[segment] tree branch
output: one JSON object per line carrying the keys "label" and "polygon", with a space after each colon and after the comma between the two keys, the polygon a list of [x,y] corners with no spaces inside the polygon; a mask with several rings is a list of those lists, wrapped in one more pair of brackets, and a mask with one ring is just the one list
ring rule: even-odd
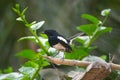
{"label": "tree branch", "polygon": [[42,56],[47,59],[51,62],[55,64],[67,65],[72,66],[78,66],[87,67],[90,63],[91,62],[83,61],[73,60],[65,59],[55,58],[48,56]]}
{"label": "tree branch", "polygon": [[[72,66],[77,66],[86,67],[93,62],[83,61],[74,60],[64,59],[55,58],[48,56],[42,56],[47,59],[51,62],[55,64],[67,65]],[[120,65],[119,65],[112,63],[108,63],[106,64],[110,65],[111,69],[118,70],[120,70]]]}

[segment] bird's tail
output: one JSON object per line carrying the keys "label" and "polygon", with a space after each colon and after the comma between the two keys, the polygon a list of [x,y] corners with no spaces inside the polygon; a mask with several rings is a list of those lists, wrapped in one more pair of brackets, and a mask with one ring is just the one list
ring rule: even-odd
{"label": "bird's tail", "polygon": [[67,39],[70,45],[71,43],[72,45],[73,40],[77,38],[77,37],[84,36],[86,34],[84,33],[79,33],[77,34],[76,34],[72,36]]}

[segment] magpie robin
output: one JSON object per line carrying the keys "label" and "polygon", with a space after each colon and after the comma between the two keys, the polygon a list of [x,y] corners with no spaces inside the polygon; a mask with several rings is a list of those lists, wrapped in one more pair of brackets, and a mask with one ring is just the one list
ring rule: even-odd
{"label": "magpie robin", "polygon": [[64,37],[54,30],[45,30],[44,32],[48,37],[48,41],[51,47],[52,47],[58,50],[58,51],[71,52],[72,50],[71,46],[69,44],[69,40],[65,39],[65,37]]}

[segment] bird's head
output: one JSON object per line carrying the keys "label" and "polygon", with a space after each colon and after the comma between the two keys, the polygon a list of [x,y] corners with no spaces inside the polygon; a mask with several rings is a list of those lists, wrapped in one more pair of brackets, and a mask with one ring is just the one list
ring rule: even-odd
{"label": "bird's head", "polygon": [[54,36],[59,34],[54,30],[45,30],[44,33],[48,36]]}

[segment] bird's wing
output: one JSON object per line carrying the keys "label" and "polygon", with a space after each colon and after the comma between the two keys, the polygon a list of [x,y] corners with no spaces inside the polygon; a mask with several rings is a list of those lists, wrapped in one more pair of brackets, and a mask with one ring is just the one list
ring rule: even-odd
{"label": "bird's wing", "polygon": [[71,52],[72,50],[72,49],[69,44],[67,40],[63,37],[61,36],[56,37],[59,39],[59,43],[64,47],[65,47],[65,51],[67,52]]}
{"label": "bird's wing", "polygon": [[48,40],[51,47],[53,47],[53,45],[56,45],[59,41],[56,36],[49,36]]}

